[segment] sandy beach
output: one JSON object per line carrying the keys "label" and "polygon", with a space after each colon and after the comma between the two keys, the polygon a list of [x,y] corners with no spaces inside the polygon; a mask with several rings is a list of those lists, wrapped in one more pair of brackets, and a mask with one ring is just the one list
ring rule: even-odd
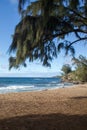
{"label": "sandy beach", "polygon": [[36,92],[25,92],[4,94],[0,94],[0,130],[87,130],[87,84],[82,84],[84,85],[76,85],[70,88],[63,88],[52,90],[48,90]]}

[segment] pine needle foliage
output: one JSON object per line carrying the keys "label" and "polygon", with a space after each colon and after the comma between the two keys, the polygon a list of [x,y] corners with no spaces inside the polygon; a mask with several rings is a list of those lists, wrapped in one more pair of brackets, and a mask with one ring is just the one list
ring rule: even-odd
{"label": "pine needle foliage", "polygon": [[[29,59],[31,62],[38,59],[42,62],[42,64],[46,66],[50,66],[50,63],[54,57],[57,57],[58,53],[61,49],[65,49],[66,50],[66,54],[68,54],[69,50],[74,55],[75,51],[73,47],[73,44],[78,42],[82,40],[87,42],[87,0],[35,0],[32,2],[29,0],[19,0],[19,11],[22,17],[21,16],[21,21],[16,25],[15,30],[13,37],[13,39],[9,49],[9,53],[14,52],[16,53],[15,57],[10,56],[9,61],[9,68],[15,67],[17,68],[22,64],[25,66],[26,59]],[[65,40],[66,36],[70,36],[70,34],[75,34],[76,38],[73,42]],[[54,43],[56,37],[58,42],[59,43]],[[60,43],[60,40],[62,40],[62,43]]]}

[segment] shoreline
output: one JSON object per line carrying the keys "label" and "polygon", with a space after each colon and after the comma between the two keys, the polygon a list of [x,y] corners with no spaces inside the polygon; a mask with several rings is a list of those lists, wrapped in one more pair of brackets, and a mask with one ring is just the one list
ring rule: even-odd
{"label": "shoreline", "polygon": [[87,84],[80,84],[78,85],[74,85],[70,87],[66,88],[62,88],[51,90],[47,90],[31,92],[26,92],[12,93],[0,94],[0,130],[86,130],[87,128]]}
{"label": "shoreline", "polygon": [[[0,92],[0,94],[4,94],[15,93],[28,92],[36,92],[45,91],[54,90],[62,88],[66,88],[71,87],[75,85],[78,85],[76,84],[75,84],[67,82],[62,82],[58,83],[58,86],[54,87],[55,86],[51,87],[47,87],[43,89],[44,88],[40,89],[42,88],[39,89],[39,88],[36,90],[37,89],[33,90],[35,89],[29,90],[25,90],[27,89],[23,90],[22,91],[23,85],[21,89],[20,87],[21,87],[21,85],[19,86],[18,84],[18,89],[19,87],[20,89],[20,90],[21,91],[17,90],[17,86],[15,85],[14,85],[10,87],[11,86],[6,87],[2,87],[0,89],[1,90],[4,88],[4,89],[2,92]],[[25,88],[28,87],[28,86],[25,86]],[[4,93],[4,90],[5,90],[5,91]],[[8,91],[9,89],[10,91]],[[29,88],[30,88],[31,87],[29,87]],[[6,90],[5,89],[6,89],[8,90]],[[11,89],[12,89],[13,90],[11,90]],[[15,92],[15,90],[16,90],[16,91]]]}
{"label": "shoreline", "polygon": [[[63,89],[74,88],[82,86],[85,87],[83,86],[87,86],[87,83],[83,84],[75,84],[67,86],[68,85],[60,87],[56,87],[52,88],[54,87],[50,88],[49,88],[41,90],[34,90],[26,91],[28,90],[24,91],[20,91],[16,92],[18,91],[14,92],[10,92],[0,93],[0,95],[11,94],[19,94],[23,93],[21,94],[26,93],[35,93],[47,91],[54,91],[58,90],[56,91]],[[71,84],[72,84],[72,83],[71,82]]]}

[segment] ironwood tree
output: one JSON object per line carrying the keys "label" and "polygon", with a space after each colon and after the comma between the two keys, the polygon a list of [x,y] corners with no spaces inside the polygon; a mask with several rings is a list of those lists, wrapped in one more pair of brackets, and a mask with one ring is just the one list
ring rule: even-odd
{"label": "ironwood tree", "polygon": [[[32,2],[29,0],[19,0],[19,4],[18,9],[19,7],[19,12],[21,15],[21,21],[16,25],[14,34],[13,35],[12,43],[11,44],[9,50],[10,53],[15,52],[15,57],[11,56],[9,59],[9,68],[15,67],[18,68],[21,64],[25,66],[26,66],[26,59],[29,59],[31,62],[38,59],[42,62],[42,64],[46,66],[50,66],[50,64],[53,58],[57,56],[61,49],[65,49],[66,54],[70,51],[73,55],[75,52],[73,45],[73,44],[77,43],[80,41],[87,42],[87,0],[33,0]],[[73,36],[76,37],[72,40],[74,41],[66,40],[66,37],[71,37],[69,36]],[[55,39],[57,39],[57,42],[55,42]]]}

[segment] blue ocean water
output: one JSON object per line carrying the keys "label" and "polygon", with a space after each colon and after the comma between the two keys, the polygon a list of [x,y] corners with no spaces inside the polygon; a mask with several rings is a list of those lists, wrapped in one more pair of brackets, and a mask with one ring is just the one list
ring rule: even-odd
{"label": "blue ocean water", "polygon": [[66,83],[66,84],[61,83],[61,79],[59,78],[10,78],[4,77],[6,78],[0,78],[0,93],[4,93],[17,92],[33,91],[39,91],[49,89],[53,89],[63,87],[68,85],[70,85]]}

